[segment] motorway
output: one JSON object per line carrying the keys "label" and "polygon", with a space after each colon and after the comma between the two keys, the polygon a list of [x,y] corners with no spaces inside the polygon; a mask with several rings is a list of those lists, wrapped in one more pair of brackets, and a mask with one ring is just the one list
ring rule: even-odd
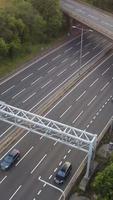
{"label": "motorway", "polygon": [[[65,190],[72,177],[76,172],[86,155],[86,154],[82,152],[45,138],[35,134],[24,131],[22,138],[17,143],[13,145],[21,151],[21,158],[13,168],[6,172],[0,172],[0,195],[3,200],[34,200],[38,199],[43,200],[55,200],[60,199],[61,193],[58,191],[44,184],[38,180],[39,175],[45,180],[53,184],[54,175],[60,165],[66,160],[71,161],[73,167],[71,176],[60,189]],[[36,61],[30,66],[4,81],[0,85],[0,99],[11,105],[19,107],[26,110],[35,110],[43,101],[45,99],[62,85],[79,67],[79,58],[80,38],[78,35],[77,37],[68,42],[42,58]],[[73,88],[53,107],[46,113],[46,117],[71,125],[77,128],[84,129],[89,132],[99,134],[109,119],[113,114],[112,108],[113,106],[109,98],[113,95],[112,87],[113,81],[113,52],[103,59],[101,59],[99,64]],[[82,62],[83,66],[91,60],[96,57],[107,48],[110,44],[107,40],[97,33],[93,32],[84,34]],[[5,136],[10,131],[10,127],[8,124],[1,122],[1,138]]]}

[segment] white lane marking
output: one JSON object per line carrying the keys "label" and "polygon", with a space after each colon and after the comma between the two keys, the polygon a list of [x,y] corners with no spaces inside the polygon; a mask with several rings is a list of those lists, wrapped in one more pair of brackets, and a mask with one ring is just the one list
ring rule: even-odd
{"label": "white lane marking", "polygon": [[27,134],[31,131],[27,131],[27,133],[20,138],[8,151],[0,158],[0,160],[4,159],[2,158],[5,157],[7,153],[8,153],[21,141],[26,135],[27,137]]}
{"label": "white lane marking", "polygon": [[39,78],[32,82],[31,85],[31,86],[41,79],[43,77],[39,77]]}
{"label": "white lane marking", "polygon": [[49,180],[52,178],[52,175],[50,175]]}
{"label": "white lane marking", "polygon": [[102,77],[110,68],[109,66],[102,74]]}
{"label": "white lane marking", "polygon": [[52,83],[52,80],[49,80],[46,84],[41,87],[41,89],[42,89],[47,86],[51,81]]}
{"label": "white lane marking", "polygon": [[82,110],[77,117],[76,117],[72,123],[76,123],[74,122],[80,117],[83,112],[83,110]]}
{"label": "white lane marking", "polygon": [[36,194],[39,195],[41,195],[39,194],[43,191],[42,190],[38,190],[40,191]]}
{"label": "white lane marking", "polygon": [[47,186],[46,185],[46,183],[44,183],[43,187]]}
{"label": "white lane marking", "polygon": [[96,117],[96,116],[94,116],[93,118],[95,121]]}
{"label": "white lane marking", "polygon": [[62,158],[66,159],[67,155],[66,155]]}
{"label": "white lane marking", "polygon": [[24,103],[34,96],[35,94],[36,96],[36,92],[35,92],[26,99],[21,103]]}
{"label": "white lane marking", "polygon": [[68,151],[68,155],[71,151],[71,150],[70,148]]}
{"label": "white lane marking", "polygon": [[17,189],[9,199],[10,200],[13,198],[20,189],[22,186],[21,184]]}
{"label": "white lane marking", "polygon": [[68,69],[65,69],[58,74],[56,75],[59,76],[67,70]]}
{"label": "white lane marking", "polygon": [[40,138],[41,141],[44,136],[43,137],[43,134]]}
{"label": "white lane marking", "polygon": [[56,67],[57,66],[54,67],[48,71],[48,73],[52,72]]}
{"label": "white lane marking", "polygon": [[93,122],[91,119],[90,124]]}
{"label": "white lane marking", "polygon": [[47,155],[46,153],[41,160],[39,162],[34,168],[31,172],[31,175],[35,170],[42,162],[46,157]]}
{"label": "white lane marking", "polygon": [[24,155],[16,164],[15,166],[19,166],[18,165],[30,152],[34,147],[32,146]]}
{"label": "white lane marking", "polygon": [[57,168],[55,168],[54,171],[55,173],[57,170]]}
{"label": "white lane marking", "polygon": [[86,89],[76,100],[77,101],[86,93]]}
{"label": "white lane marking", "polygon": [[97,96],[98,95],[94,96],[94,98],[86,105],[88,106],[94,101]]}
{"label": "white lane marking", "polygon": [[62,55],[60,53],[59,55],[53,58],[52,61],[54,61]]}
{"label": "white lane marking", "polygon": [[108,86],[110,82],[108,82],[101,88],[101,92],[102,91]]}
{"label": "white lane marking", "polygon": [[78,62],[78,60],[74,60],[76,61],[69,65],[72,66]]}
{"label": "white lane marking", "polygon": [[[76,85],[76,86],[72,88],[74,89],[72,89],[58,101],[55,106],[54,106],[47,112],[45,116],[47,116],[55,107],[59,105],[59,103],[60,103],[72,92],[85,80],[86,80],[87,76],[88,77],[94,72],[104,63],[112,56],[113,56],[113,54],[111,55],[106,58],[94,69],[87,75],[77,84]],[[76,70],[74,73],[65,80],[62,82],[64,83],[75,74],[78,72]],[[47,94],[47,96],[43,98],[40,102],[36,104],[33,108],[39,104],[42,100],[48,96]],[[93,58],[96,57],[95,55]],[[91,57],[90,62],[92,59]],[[57,88],[60,86],[55,87]],[[85,63],[88,64],[88,62]],[[82,68],[84,66],[83,64]],[[63,83],[59,84],[62,85],[62,84]],[[54,88],[53,92],[55,90]]]}
{"label": "white lane marking", "polygon": [[60,63],[63,63],[67,61],[69,59],[67,58],[65,59]]}
{"label": "white lane marking", "polygon": [[99,113],[99,112],[97,112],[96,114],[98,117]]}
{"label": "white lane marking", "polygon": [[15,95],[11,98],[13,99],[15,98],[27,89],[25,89],[25,88],[23,89]]}
{"label": "white lane marking", "polygon": [[62,163],[62,160],[59,164],[59,167]]}
{"label": "white lane marking", "polygon": [[21,82],[22,82],[27,79],[34,74],[32,73],[30,74],[21,80]]}
{"label": "white lane marking", "polygon": [[104,108],[104,105],[101,107]]}
{"label": "white lane marking", "polygon": [[82,58],[83,58],[89,54],[90,52],[89,51],[83,55],[82,54]]}
{"label": "white lane marking", "polygon": [[53,145],[55,146],[58,142],[57,140]]}
{"label": "white lane marking", "polygon": [[65,109],[65,112],[59,117],[62,118],[67,111],[72,107],[72,105],[68,107],[66,111]]}
{"label": "white lane marking", "polygon": [[4,133],[0,135],[0,138],[11,129],[14,125],[12,125],[7,129],[6,130],[6,131],[2,132]]}
{"label": "white lane marking", "polygon": [[47,63],[43,65],[39,68],[37,69],[39,70],[43,68],[49,64]]}
{"label": "white lane marking", "polygon": [[67,49],[63,52],[65,53],[73,49],[73,47],[71,47]]}
{"label": "white lane marking", "polygon": [[88,129],[89,125],[89,123],[87,126]]}
{"label": "white lane marking", "polygon": [[102,108],[100,108],[99,111],[100,113],[102,110]]}
{"label": "white lane marking", "polygon": [[99,79],[98,77],[89,87],[92,87]]}
{"label": "white lane marking", "polygon": [[6,175],[0,182],[0,185],[7,177]]}
{"label": "white lane marking", "polygon": [[10,90],[16,86],[14,85],[12,86],[6,90],[2,93],[0,94],[2,95],[9,91]]}

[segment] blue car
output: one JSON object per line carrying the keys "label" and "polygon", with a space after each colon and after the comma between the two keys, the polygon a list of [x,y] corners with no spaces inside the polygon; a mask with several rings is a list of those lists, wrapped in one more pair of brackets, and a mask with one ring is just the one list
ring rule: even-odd
{"label": "blue car", "polygon": [[1,161],[0,163],[0,167],[2,170],[6,170],[10,168],[20,157],[20,151],[16,149],[14,149],[6,155]]}

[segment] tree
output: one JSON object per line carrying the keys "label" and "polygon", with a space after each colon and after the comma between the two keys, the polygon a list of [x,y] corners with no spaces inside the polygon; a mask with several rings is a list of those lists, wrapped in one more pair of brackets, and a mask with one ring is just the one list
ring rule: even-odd
{"label": "tree", "polygon": [[3,38],[0,38],[0,57],[5,57],[7,55],[8,51],[8,46],[5,42]]}
{"label": "tree", "polygon": [[93,188],[98,195],[100,199],[110,200],[113,199],[113,163],[112,163],[101,172],[99,172],[95,178],[94,182],[93,183]]}

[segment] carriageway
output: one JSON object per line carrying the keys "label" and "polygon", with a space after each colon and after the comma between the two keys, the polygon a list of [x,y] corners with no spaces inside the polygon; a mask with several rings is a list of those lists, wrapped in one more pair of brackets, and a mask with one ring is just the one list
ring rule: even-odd
{"label": "carriageway", "polygon": [[97,30],[95,31],[99,32],[112,40],[113,40],[113,15],[109,14],[108,13],[87,4],[73,0],[61,0],[61,7],[64,13],[65,13],[73,19],[75,19],[80,22],[86,25],[92,29]]}

